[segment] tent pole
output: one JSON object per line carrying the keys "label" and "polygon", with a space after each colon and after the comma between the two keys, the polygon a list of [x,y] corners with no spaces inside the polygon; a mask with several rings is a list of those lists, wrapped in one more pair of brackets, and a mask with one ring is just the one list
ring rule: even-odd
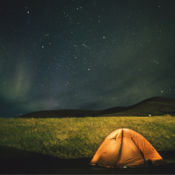
{"label": "tent pole", "polygon": [[122,134],[121,139],[121,144],[119,153],[119,157],[116,164],[117,166],[115,167],[123,168],[119,166],[121,165],[117,165],[121,157],[122,148],[123,142],[123,130],[122,128],[122,132],[121,136]]}
{"label": "tent pole", "polygon": [[131,139],[134,143],[137,148],[141,154],[144,160],[144,164],[146,165],[147,164],[143,153],[142,152],[137,146],[131,136]]}

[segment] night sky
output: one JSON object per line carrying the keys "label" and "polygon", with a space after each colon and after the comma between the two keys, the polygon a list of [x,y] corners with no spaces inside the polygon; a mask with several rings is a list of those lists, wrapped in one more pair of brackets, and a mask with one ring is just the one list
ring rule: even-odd
{"label": "night sky", "polygon": [[0,116],[5,118],[16,117],[31,112],[43,110],[75,109],[82,110],[100,110],[120,106],[130,106],[148,98],[157,96],[175,98],[175,0],[0,0],[0,106]]}

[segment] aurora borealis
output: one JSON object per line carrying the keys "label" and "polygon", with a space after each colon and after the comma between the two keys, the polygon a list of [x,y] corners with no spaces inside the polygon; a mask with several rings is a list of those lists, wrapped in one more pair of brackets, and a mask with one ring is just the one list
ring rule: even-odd
{"label": "aurora borealis", "polygon": [[158,96],[175,98],[175,73],[174,69],[175,61],[175,45],[174,0],[1,0],[0,3],[0,71],[0,117],[6,118],[19,116],[31,112],[42,110],[76,109],[97,110],[105,109],[118,106],[129,106],[139,102],[147,98]]}

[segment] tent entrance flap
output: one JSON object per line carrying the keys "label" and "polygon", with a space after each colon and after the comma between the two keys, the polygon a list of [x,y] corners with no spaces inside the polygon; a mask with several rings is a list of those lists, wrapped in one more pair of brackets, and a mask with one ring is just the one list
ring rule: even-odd
{"label": "tent entrance flap", "polygon": [[144,164],[144,158],[137,147],[134,143],[131,138],[128,138],[124,137],[123,140],[123,147],[120,160],[119,163],[122,166],[129,166],[129,167],[137,165]]}

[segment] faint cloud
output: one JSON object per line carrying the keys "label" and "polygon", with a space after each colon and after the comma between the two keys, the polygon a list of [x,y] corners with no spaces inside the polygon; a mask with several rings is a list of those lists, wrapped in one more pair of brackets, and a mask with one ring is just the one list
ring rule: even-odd
{"label": "faint cloud", "polygon": [[13,75],[12,75],[7,78],[6,76],[6,83],[4,84],[3,85],[0,90],[0,94],[6,99],[10,100],[11,101],[19,101],[23,100],[26,96],[29,90],[30,84],[30,77],[26,69],[26,68],[23,67],[22,64],[19,64],[16,69],[16,70]]}

